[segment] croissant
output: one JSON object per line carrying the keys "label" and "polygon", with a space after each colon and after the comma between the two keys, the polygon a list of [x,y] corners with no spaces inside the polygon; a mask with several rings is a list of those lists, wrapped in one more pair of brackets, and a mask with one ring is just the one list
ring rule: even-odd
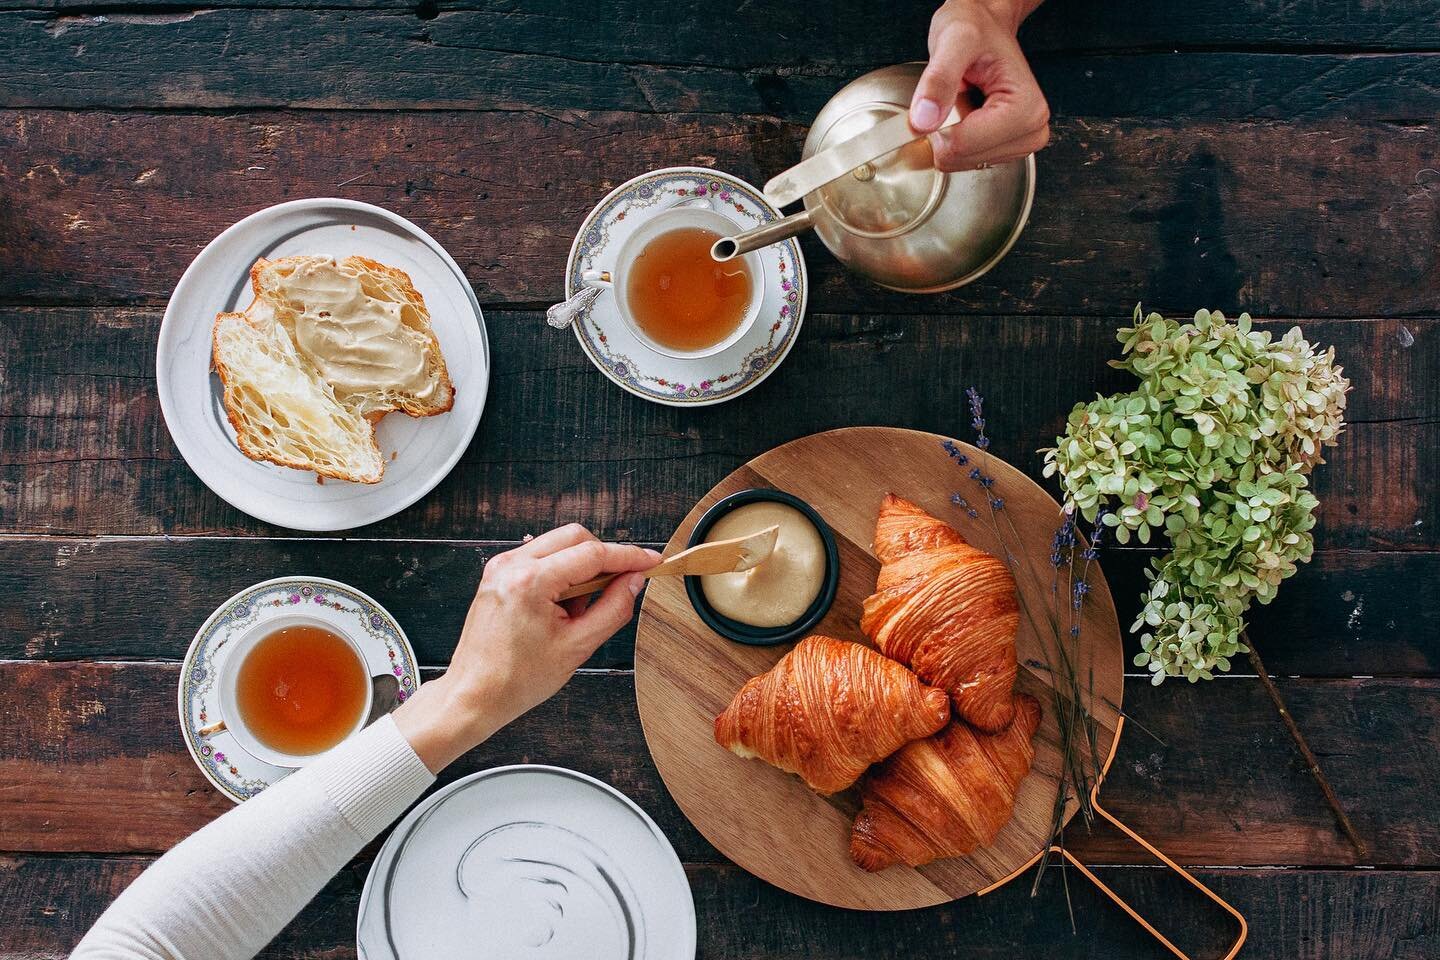
{"label": "croissant", "polygon": [[905,743],[930,735],[946,725],[950,712],[948,696],[940,689],[924,686],[909,669],[859,644],[816,635],[802,640],[768,672],[747,681],[715,723],[715,741],[743,758],[758,757],[779,768],[800,775],[811,788],[824,795],[849,788],[870,765],[890,755]]}
{"label": "croissant", "polygon": [[1014,637],[1020,620],[1013,578],[1002,561],[968,544],[958,531],[906,500],[887,494],[877,519],[874,549],[882,564],[875,593],[864,602],[861,628],[884,655],[909,665],[924,682],[946,689],[953,699],[955,711],[973,725],[989,733],[1004,730],[1013,720],[1015,705],[1012,691],[1017,671]]}
{"label": "croissant", "polygon": [[865,870],[875,872],[900,861],[914,867],[945,857],[964,856],[976,847],[988,845],[1011,816],[1018,786],[1030,769],[1035,753],[1031,740],[1040,722],[1040,705],[1032,696],[1019,694],[1015,721],[1001,733],[987,735],[958,720],[950,723],[940,734],[911,743],[868,773],[861,783],[862,809],[854,821],[850,849],[852,859]]}

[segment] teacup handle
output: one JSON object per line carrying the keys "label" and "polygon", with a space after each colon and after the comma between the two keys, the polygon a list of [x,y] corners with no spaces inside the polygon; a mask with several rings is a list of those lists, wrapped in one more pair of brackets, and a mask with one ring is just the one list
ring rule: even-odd
{"label": "teacup handle", "polygon": [[584,271],[581,276],[581,281],[583,285],[591,287],[613,288],[613,280],[610,271],[598,271],[593,269]]}
{"label": "teacup handle", "polygon": [[228,729],[224,720],[215,723],[197,730],[196,734],[200,739],[205,739]]}
{"label": "teacup handle", "polygon": [[682,207],[703,207],[720,213],[724,211],[716,204],[714,195],[708,192],[703,195],[693,195],[671,203],[666,206],[664,210],[674,209]]}

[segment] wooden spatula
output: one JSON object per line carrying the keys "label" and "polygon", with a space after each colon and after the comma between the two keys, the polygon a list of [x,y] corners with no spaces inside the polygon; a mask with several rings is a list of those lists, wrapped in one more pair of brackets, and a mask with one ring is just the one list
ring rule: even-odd
{"label": "wooden spatula", "polygon": [[[697,545],[674,555],[642,573],[646,579],[657,576],[706,575],[746,571],[756,566],[768,558],[774,550],[779,528],[775,525],[747,536]],[[609,574],[572,587],[557,598],[562,601],[588,595],[602,589],[621,574]]]}

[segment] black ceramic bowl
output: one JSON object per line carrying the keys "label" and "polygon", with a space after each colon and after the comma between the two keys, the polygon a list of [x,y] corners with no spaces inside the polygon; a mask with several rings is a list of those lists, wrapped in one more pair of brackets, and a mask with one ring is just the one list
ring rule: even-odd
{"label": "black ceramic bowl", "polygon": [[800,511],[813,523],[820,535],[826,551],[826,570],[820,591],[804,615],[790,624],[778,627],[757,627],[725,617],[716,612],[705,596],[699,576],[685,576],[685,585],[690,602],[704,623],[719,634],[733,641],[753,645],[775,645],[796,640],[806,635],[825,617],[835,600],[840,577],[839,551],[833,533],[818,512],[806,502],[788,493],[768,488],[754,488],[732,494],[719,501],[703,515],[690,536],[687,548],[703,543],[710,530],[719,519],[736,508],[753,502],[766,501],[783,503]]}

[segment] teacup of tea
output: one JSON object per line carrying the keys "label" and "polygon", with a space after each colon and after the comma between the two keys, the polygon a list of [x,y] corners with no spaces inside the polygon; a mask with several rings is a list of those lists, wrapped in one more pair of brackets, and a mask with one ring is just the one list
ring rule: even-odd
{"label": "teacup of tea", "polygon": [[738,225],[716,210],[690,202],[660,212],[636,229],[619,248],[613,267],[605,271],[586,271],[586,283],[613,288],[619,313],[638,340],[656,352],[679,359],[699,359],[717,354],[739,341],[753,325],[762,304],[765,279],[760,255],[751,253],[723,263],[715,261],[710,252],[714,242],[735,232]]}
{"label": "teacup of tea", "polygon": [[266,621],[234,640],[219,670],[218,689],[224,725],[244,750],[264,762],[282,768],[297,768],[348,738],[365,724],[373,703],[372,678],[357,644],[325,621],[302,615],[290,615]]}

